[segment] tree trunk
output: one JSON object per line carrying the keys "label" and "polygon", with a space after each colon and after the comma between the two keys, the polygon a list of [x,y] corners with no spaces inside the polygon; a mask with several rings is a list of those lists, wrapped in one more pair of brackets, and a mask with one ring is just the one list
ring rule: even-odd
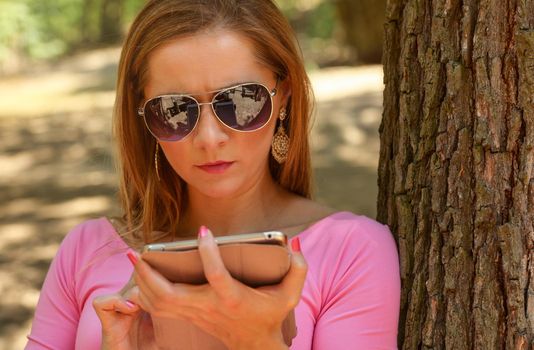
{"label": "tree trunk", "polygon": [[101,4],[100,21],[100,43],[115,43],[119,41],[122,35],[122,14],[123,0],[102,0]]}
{"label": "tree trunk", "polygon": [[92,29],[91,22],[92,18],[91,17],[92,11],[94,4],[94,0],[83,0],[82,9],[81,19],[80,23],[81,41],[78,45],[85,46],[93,42],[94,42],[94,38],[92,34],[93,30]]}
{"label": "tree trunk", "polygon": [[383,29],[384,16],[386,0],[336,0],[338,14],[344,29],[345,40],[349,45],[355,49],[358,61],[365,63],[380,63],[382,55]]}
{"label": "tree trunk", "polygon": [[401,258],[401,276],[403,285],[398,349],[534,349],[534,0],[388,0],[386,13],[384,62],[385,82],[383,122],[380,128],[381,146],[379,172],[378,220],[388,224],[396,234]]}

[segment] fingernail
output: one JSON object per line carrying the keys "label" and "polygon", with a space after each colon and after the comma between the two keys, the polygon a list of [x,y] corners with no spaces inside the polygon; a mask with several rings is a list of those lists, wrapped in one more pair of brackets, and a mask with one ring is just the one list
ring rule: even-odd
{"label": "fingernail", "polygon": [[208,231],[208,229],[204,226],[202,225],[199,230],[199,234],[198,232],[199,238],[203,238],[207,235]]}
{"label": "fingernail", "polygon": [[134,266],[135,266],[138,260],[136,255],[133,250],[129,249],[126,254],[128,258]]}
{"label": "fingernail", "polygon": [[129,308],[135,308],[136,306],[134,303],[129,300],[125,300],[127,301],[125,302]]}
{"label": "fingernail", "polygon": [[291,246],[293,251],[296,252],[301,252],[300,241],[299,237],[295,237],[291,242]]}

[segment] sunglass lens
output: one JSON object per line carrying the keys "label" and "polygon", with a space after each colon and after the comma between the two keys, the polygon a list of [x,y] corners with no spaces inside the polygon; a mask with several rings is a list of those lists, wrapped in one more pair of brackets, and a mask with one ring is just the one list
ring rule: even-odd
{"label": "sunglass lens", "polygon": [[162,141],[177,141],[182,139],[190,133],[195,126],[198,119],[199,107],[196,101],[186,96],[162,96],[148,101],[145,107],[145,118],[147,126],[153,135]]}
{"label": "sunglass lens", "polygon": [[241,131],[252,131],[260,128],[268,122],[271,115],[272,106],[269,91],[264,86],[257,84],[246,84],[234,88],[222,91],[216,96],[214,104],[214,110],[221,121],[228,126],[233,129]]}

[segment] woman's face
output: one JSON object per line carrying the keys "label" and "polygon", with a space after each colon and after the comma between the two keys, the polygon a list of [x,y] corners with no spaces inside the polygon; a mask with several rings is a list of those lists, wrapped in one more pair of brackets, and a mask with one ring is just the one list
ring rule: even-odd
{"label": "woman's face", "polygon": [[[283,91],[279,82],[277,94],[273,97],[273,115],[266,126],[254,132],[241,132],[230,129],[221,123],[213,113],[211,106],[203,105],[200,109],[200,117],[194,130],[183,140],[175,142],[160,142],[163,152],[176,173],[187,183],[190,192],[194,191],[212,198],[234,197],[251,189],[269,179],[268,159],[276,121],[281,106],[287,104],[287,97],[282,99]],[[273,72],[260,64],[254,56],[253,46],[244,36],[228,31],[197,34],[193,36],[177,39],[158,48],[150,55],[148,65],[148,83],[144,90],[146,99],[165,94],[176,93],[192,94],[201,103],[211,102],[213,94],[201,92],[217,90],[241,83],[252,82],[262,83],[271,90],[276,86],[276,78]],[[218,162],[226,162],[220,165],[209,165]]]}

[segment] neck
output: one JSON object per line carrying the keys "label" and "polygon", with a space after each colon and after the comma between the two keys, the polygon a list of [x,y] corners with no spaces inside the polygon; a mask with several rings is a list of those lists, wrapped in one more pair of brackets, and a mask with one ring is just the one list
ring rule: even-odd
{"label": "neck", "polygon": [[252,187],[232,197],[214,198],[194,190],[188,189],[188,205],[183,217],[182,232],[190,236],[195,235],[201,225],[208,227],[216,235],[223,235],[262,231],[272,229],[279,215],[283,210],[289,196],[287,192],[275,182],[268,175],[264,181],[259,181]]}

